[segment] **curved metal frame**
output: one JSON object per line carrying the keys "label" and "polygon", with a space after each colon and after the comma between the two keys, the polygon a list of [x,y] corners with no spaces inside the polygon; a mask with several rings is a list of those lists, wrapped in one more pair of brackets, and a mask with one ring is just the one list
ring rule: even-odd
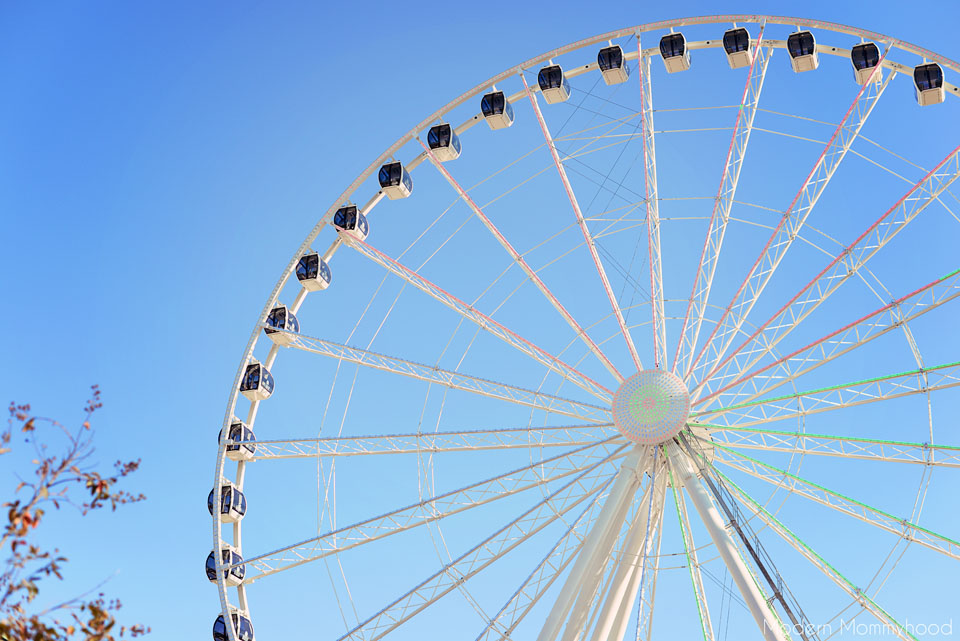
{"label": "curved metal frame", "polygon": [[[497,83],[518,74],[522,77],[524,71],[537,69],[544,63],[555,57],[586,47],[614,39],[632,36],[638,36],[638,52],[624,52],[624,61],[646,58],[648,64],[651,56],[660,54],[656,48],[644,49],[639,48],[639,35],[646,32],[677,28],[690,25],[701,25],[738,23],[745,24],[753,23],[763,25],[759,39],[752,41],[757,51],[764,49],[769,52],[776,48],[785,48],[786,40],[773,40],[763,38],[765,26],[774,24],[787,26],[800,25],[806,28],[818,29],[876,41],[885,45],[885,51],[879,68],[888,69],[891,73],[911,75],[913,67],[889,59],[887,54],[896,49],[939,63],[944,68],[956,73],[960,73],[960,64],[930,51],[885,35],[836,23],[778,16],[748,15],[720,15],[711,16],[679,19],[646,24],[614,31],[578,41],[550,51],[509,69],[476,86],[445,105],[439,110],[433,113],[395,142],[367,167],[347,188],[327,211],[323,215],[298,248],[278,279],[254,327],[244,351],[243,356],[232,386],[223,423],[224,427],[228,428],[233,419],[239,392],[239,384],[245,368],[252,356],[270,310],[277,304],[280,293],[292,275],[301,256],[309,251],[322,230],[330,221],[337,208],[349,200],[356,190],[376,172],[383,163],[393,158],[393,155],[407,144],[415,140],[433,124],[444,119],[445,115],[468,100],[488,90]],[[659,297],[652,307],[653,316],[652,320],[658,343],[656,349],[658,366],[667,367],[666,358],[666,341],[663,326],[665,319],[662,309],[663,303],[662,290],[659,290]],[[221,564],[219,555],[215,555],[217,562],[218,589],[223,615],[228,618],[232,607],[228,599],[227,586],[222,579],[224,569],[230,569]],[[225,481],[226,451],[226,442],[221,442],[218,450],[213,491],[217,492]],[[572,326],[579,330],[579,337],[585,340],[597,356],[604,359],[598,345],[586,337],[586,331],[580,328],[557,302],[556,304]],[[213,549],[218,549],[225,544],[222,524],[218,516],[213,516]],[[721,38],[687,43],[687,48],[691,50],[711,48],[722,48]],[[554,149],[549,135],[536,104],[537,86],[532,89],[528,87],[526,91],[538,115],[550,148]],[[593,62],[565,71],[565,76],[572,77],[598,70],[597,62]],[[849,50],[822,44],[817,44],[818,53],[837,56],[849,56]],[[330,261],[345,239],[338,236],[322,254],[325,261]],[[916,373],[918,377],[917,391],[929,394],[927,371],[922,368]],[[568,189],[574,209],[588,245],[592,242],[583,222],[583,217],[573,197],[572,190]],[[361,209],[367,215],[383,199],[383,191],[378,191]],[[647,167],[648,193],[656,193],[656,181],[655,165]],[[430,152],[426,149],[405,166],[409,172],[429,158]],[[480,121],[483,117],[474,116],[454,129],[458,136]],[[240,609],[250,613],[243,585],[237,587],[238,605]],[[246,419],[247,425],[253,427],[260,401],[252,401]],[[301,290],[289,307],[294,314],[301,307],[308,290]],[[242,488],[245,472],[245,461],[238,461],[235,484]],[[268,368],[274,364],[279,348],[273,344],[263,364]],[[233,526],[233,544],[238,550],[241,546],[241,526],[236,522]],[[615,301],[611,298],[625,337],[632,348],[627,327],[620,314]],[[953,84],[944,82],[946,93],[960,97],[960,88]],[[763,512],[762,506],[757,506],[759,516],[764,521],[777,523],[774,516]],[[566,185],[563,167],[559,157],[554,153],[554,159]],[[515,103],[526,93],[522,91],[509,96],[510,102]],[[765,343],[765,353],[776,355],[773,344]],[[648,153],[652,162],[652,133],[650,137],[650,150],[645,146],[645,158]],[[522,263],[523,258],[508,246],[508,251],[515,255],[514,260]],[[447,176],[453,186],[457,189],[458,193],[463,191],[451,176]],[[692,476],[692,471],[687,469],[684,478],[685,486]],[[236,641],[234,632],[231,626],[227,626],[228,635],[232,640]],[[662,511],[663,492],[658,493],[660,504],[656,509]],[[724,427],[725,430],[737,430],[737,422],[733,421],[733,425]],[[765,444],[755,442],[751,447],[766,449]],[[843,407],[857,402],[844,400],[838,405]],[[841,442],[836,455],[846,455]],[[709,511],[709,505],[699,504],[697,508]],[[763,393],[760,388],[750,399],[755,399]],[[894,626],[894,631],[903,637],[901,633],[902,627]],[[731,151],[737,139],[737,132],[735,128]],[[748,77],[745,97],[750,89],[750,77]],[[731,542],[730,554],[735,552],[736,544]],[[641,83],[650,74],[640,73]],[[635,350],[631,349],[635,362],[639,363]],[[614,372],[617,372],[606,360],[605,365]],[[442,165],[436,161],[437,168],[443,173]],[[877,606],[869,610],[885,612]],[[465,193],[460,193],[461,197],[470,202]],[[645,87],[649,101],[649,83]],[[678,357],[683,338],[677,347]],[[733,411],[732,407],[723,407],[725,411]],[[741,333],[739,324],[734,334]],[[925,464],[933,466],[932,458]],[[779,441],[780,452],[785,446]],[[745,374],[748,368],[744,368],[739,374]],[[582,445],[585,441],[577,441],[577,445]],[[774,634],[771,638],[780,638],[778,634]],[[671,456],[675,455],[677,451],[671,450]],[[474,205],[475,212],[479,212],[479,208]],[[657,289],[658,283],[654,283],[653,289]],[[913,344],[906,327],[908,334],[908,340]],[[648,127],[652,132],[652,122]],[[678,364],[675,357],[674,368]],[[759,94],[759,87],[754,91]],[[716,541],[719,547],[722,542]],[[725,189],[721,184],[721,192]],[[894,458],[885,460],[900,460]],[[733,188],[735,192],[735,178]],[[707,306],[705,300],[702,305]]]}

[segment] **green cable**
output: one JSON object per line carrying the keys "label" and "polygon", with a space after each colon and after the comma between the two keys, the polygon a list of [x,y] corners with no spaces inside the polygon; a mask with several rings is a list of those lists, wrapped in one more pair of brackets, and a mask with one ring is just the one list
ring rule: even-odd
{"label": "green cable", "polygon": [[896,625],[899,630],[915,641],[920,641],[894,618],[842,574],[774,516],[752,498],[730,479],[714,466],[714,471],[737,491],[739,495],[755,507],[753,511],[757,514],[761,513],[771,522],[777,525],[780,530],[800,545],[841,580],[860,598],[868,602],[890,622]]}

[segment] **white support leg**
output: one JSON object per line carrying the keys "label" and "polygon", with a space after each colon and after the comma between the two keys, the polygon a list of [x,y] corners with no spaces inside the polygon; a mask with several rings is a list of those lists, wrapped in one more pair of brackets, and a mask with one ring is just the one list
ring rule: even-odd
{"label": "white support leg", "polygon": [[[625,459],[608,497],[594,526],[588,535],[587,540],[561,590],[559,595],[538,636],[538,641],[553,641],[557,639],[564,622],[580,592],[582,586],[598,573],[598,565],[602,568],[609,553],[609,547],[605,547],[608,542],[612,545],[610,534],[618,532],[627,510],[639,484],[639,480],[649,462],[649,448],[636,446]],[[591,595],[596,588],[595,583]]]}
{"label": "white support leg", "polygon": [[671,462],[677,471],[677,475],[686,490],[717,549],[766,641],[789,641],[784,632],[782,626],[753,579],[745,563],[740,555],[720,514],[711,500],[706,490],[697,478],[697,473],[688,455],[675,444],[671,442],[668,447]]}
{"label": "white support leg", "polygon": [[[619,641],[623,636],[626,626],[620,631],[621,623],[625,622],[636,600],[645,559],[649,559],[652,553],[663,507],[663,500],[666,483],[665,479],[657,478],[654,483],[652,503],[648,503],[649,498],[645,496],[641,503],[634,521],[630,528],[621,558],[610,588],[606,601],[603,605],[591,641]],[[617,636],[611,636],[611,631],[617,631]]]}
{"label": "white support leg", "polygon": [[[587,575],[581,583],[579,594],[573,608],[562,637],[562,641],[578,641],[584,632],[588,622],[588,616],[594,603],[601,580],[611,557],[618,537],[620,533],[620,525],[624,522],[632,500],[626,500],[620,505],[620,509],[607,533],[605,538],[598,546],[591,573]],[[646,506],[651,489],[650,485],[641,497],[641,505]],[[621,563],[626,559],[621,558]]]}

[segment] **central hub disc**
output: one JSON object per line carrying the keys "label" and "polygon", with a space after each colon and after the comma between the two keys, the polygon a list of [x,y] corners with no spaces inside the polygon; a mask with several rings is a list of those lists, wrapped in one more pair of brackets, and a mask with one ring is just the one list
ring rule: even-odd
{"label": "central hub disc", "polygon": [[612,409],[615,427],[628,439],[641,445],[657,445],[675,437],[684,427],[690,411],[690,400],[689,393],[681,379],[671,372],[662,370],[644,370],[625,380],[614,395]]}

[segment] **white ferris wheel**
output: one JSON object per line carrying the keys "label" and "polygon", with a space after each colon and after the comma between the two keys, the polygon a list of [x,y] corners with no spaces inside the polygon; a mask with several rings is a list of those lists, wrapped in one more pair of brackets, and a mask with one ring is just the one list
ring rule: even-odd
{"label": "white ferris wheel", "polygon": [[960,346],[949,321],[960,291],[960,200],[949,189],[960,173],[956,104],[958,63],[886,35],[822,21],[757,15],[723,15],[644,24],[580,40],[508,69],[444,105],[390,146],[333,202],[287,263],[254,326],[226,408],[209,505],[214,544],[205,568],[221,599],[214,640],[249,641],[289,635],[338,639],[437,638],[591,641],[688,637],[820,641],[855,631],[916,640],[960,612],[954,590],[960,554],[955,496],[960,443],[949,422],[959,408]]}

